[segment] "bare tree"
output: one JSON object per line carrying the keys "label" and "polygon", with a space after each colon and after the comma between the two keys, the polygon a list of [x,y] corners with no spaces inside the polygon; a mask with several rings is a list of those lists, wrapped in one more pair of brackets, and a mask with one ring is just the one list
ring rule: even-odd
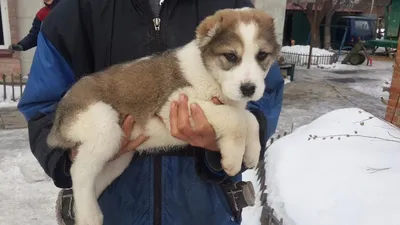
{"label": "bare tree", "polygon": [[320,41],[319,28],[322,21],[325,16],[330,9],[331,4],[332,0],[315,0],[315,2],[314,3],[306,2],[294,3],[294,5],[301,8],[306,15],[307,18],[310,24],[311,34],[310,40],[310,44],[315,47],[320,47]]}
{"label": "bare tree", "polygon": [[331,23],[332,17],[336,11],[342,10],[346,8],[351,8],[361,0],[315,0],[315,3],[311,3],[305,2],[294,3],[294,5],[301,8],[306,15],[308,20],[310,24],[311,32],[311,40],[310,44],[315,47],[321,47],[319,29],[322,21],[325,17],[325,24],[324,31],[325,35],[324,40],[324,47],[328,50],[331,46]]}

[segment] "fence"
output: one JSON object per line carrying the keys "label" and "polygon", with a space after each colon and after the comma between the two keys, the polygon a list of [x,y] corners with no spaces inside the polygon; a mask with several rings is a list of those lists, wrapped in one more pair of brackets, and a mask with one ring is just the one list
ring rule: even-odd
{"label": "fence", "polygon": [[[269,206],[267,200],[268,195],[265,192],[267,187],[265,183],[266,183],[266,175],[265,164],[265,160],[261,160],[256,168],[258,180],[260,185],[261,199],[261,204],[263,207],[261,217],[260,219],[261,225],[284,225],[283,223],[283,219],[278,219],[274,214],[274,209]],[[271,138],[268,143],[266,153],[267,151],[269,146],[273,143],[275,139],[280,139],[282,136],[278,134],[276,138]],[[287,136],[288,132],[284,132],[283,136]]]}
{"label": "fence", "polygon": [[[283,57],[285,62],[289,63],[293,63],[298,66],[306,66],[308,63],[309,54],[300,53],[284,52],[280,52]],[[322,64],[326,65],[336,63],[338,59],[338,55],[337,54],[332,52],[334,54],[328,55],[312,55],[311,58],[311,65],[318,65]]]}
{"label": "fence", "polygon": [[0,101],[13,101],[15,102],[19,100],[23,93],[23,90],[25,86],[26,82],[26,80],[22,74],[17,75],[9,75],[3,74],[1,75],[0,86],[0,93],[1,93],[0,97]]}

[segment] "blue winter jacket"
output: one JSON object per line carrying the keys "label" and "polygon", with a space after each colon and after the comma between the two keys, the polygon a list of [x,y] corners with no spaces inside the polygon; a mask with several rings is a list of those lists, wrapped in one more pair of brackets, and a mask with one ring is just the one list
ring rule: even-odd
{"label": "blue winter jacket", "polygon": [[[18,107],[28,122],[28,127],[31,151],[47,174],[52,178],[56,186],[62,188],[72,187],[69,171],[71,164],[66,150],[60,149],[50,150],[45,141],[51,127],[55,109],[58,102],[69,88],[81,77],[114,64],[144,56],[154,52],[183,45],[191,40],[198,22],[222,8],[238,8],[252,5],[248,0],[218,0],[208,1],[186,0],[165,0],[159,15],[152,15],[146,0],[66,0],[60,2],[45,20],[38,36],[37,48],[34,57],[27,85]],[[202,149],[197,157],[171,156],[149,156],[135,159],[122,175],[110,185],[100,197],[99,202],[104,215],[104,225],[231,225],[240,223],[233,220],[231,211],[220,187],[216,182],[226,178],[225,174],[215,169],[210,160],[216,154]],[[267,87],[261,100],[249,104],[248,109],[255,114],[261,126],[260,135],[264,143],[275,131],[282,104],[283,81],[278,64],[274,64],[265,80]],[[153,29],[153,17],[161,17],[161,28],[158,32]],[[230,179],[236,181],[241,180],[240,174]]]}

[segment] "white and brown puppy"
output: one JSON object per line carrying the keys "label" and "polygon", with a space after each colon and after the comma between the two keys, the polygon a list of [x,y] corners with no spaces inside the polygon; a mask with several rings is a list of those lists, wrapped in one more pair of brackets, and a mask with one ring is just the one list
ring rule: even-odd
{"label": "white and brown puppy", "polygon": [[[132,115],[136,122],[131,138],[136,138],[142,133],[150,138],[138,148],[139,152],[157,149],[167,150],[169,146],[184,146],[186,143],[171,136],[169,124],[170,103],[182,93],[187,95],[190,103],[197,103],[203,110],[209,122],[215,130],[222,158],[221,164],[228,175],[235,175],[241,170],[242,161],[249,168],[256,166],[259,158],[260,147],[258,122],[255,117],[245,109],[247,102],[259,100],[262,96],[265,88],[264,80],[272,64],[276,59],[280,47],[276,41],[273,19],[267,14],[257,9],[244,8],[239,10],[235,9],[221,10],[208,17],[197,27],[195,40],[177,49],[123,64],[116,65],[81,79],[68,91],[58,105],[53,127],[47,141],[50,147],[77,148],[78,153],[72,166],[71,171],[75,201],[76,225],[101,225],[103,219],[101,211],[97,203],[97,198],[107,186],[125,170],[132,158],[133,153],[127,153],[114,161],[108,162],[120,150],[120,141],[123,135],[121,123],[128,114]],[[214,105],[211,101],[211,97],[218,97],[225,105]],[[163,123],[157,116],[162,117]]]}

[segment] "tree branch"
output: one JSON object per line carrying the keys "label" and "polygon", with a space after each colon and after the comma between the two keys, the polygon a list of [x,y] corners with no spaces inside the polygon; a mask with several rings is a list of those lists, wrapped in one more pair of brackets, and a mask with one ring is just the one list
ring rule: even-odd
{"label": "tree branch", "polygon": [[293,5],[300,8],[305,12],[307,11],[306,8],[305,8],[301,5],[296,3],[292,3]]}

